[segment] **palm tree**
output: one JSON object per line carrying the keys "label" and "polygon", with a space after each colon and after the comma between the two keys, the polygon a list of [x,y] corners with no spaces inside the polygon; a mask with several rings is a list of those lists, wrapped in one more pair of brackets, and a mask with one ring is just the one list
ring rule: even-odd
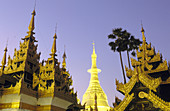
{"label": "palm tree", "polygon": [[118,28],[113,30],[113,34],[108,35],[109,40],[110,39],[114,39],[116,40],[111,42],[110,41],[109,46],[111,46],[111,51],[112,49],[115,53],[115,51],[119,52],[120,59],[121,63],[122,70],[124,79],[124,83],[126,83],[126,79],[125,76],[123,63],[122,58],[121,52],[125,51],[127,48],[126,42],[125,44],[124,41],[125,41],[123,37],[124,36],[122,32],[122,29],[120,28]]}
{"label": "palm tree", "polygon": [[135,50],[139,48],[139,46],[142,42],[138,39],[135,39],[134,36],[133,36],[128,32],[126,30],[122,31],[123,35],[122,33],[123,36],[122,37],[124,41],[124,45],[126,45],[126,48],[128,60],[129,68],[131,68],[130,65],[130,61],[129,52],[132,51],[131,55],[134,56],[136,55]]}
{"label": "palm tree", "polygon": [[110,42],[109,45],[111,46],[111,50],[119,52],[121,64],[123,75],[124,79],[124,83],[126,83],[126,79],[125,76],[123,63],[122,59],[121,52],[126,51],[127,51],[127,54],[129,67],[130,69],[130,61],[129,52],[132,51],[131,55],[132,54],[134,56],[136,55],[135,51],[133,50],[138,49],[139,45],[142,43],[139,39],[135,39],[134,36],[133,36],[128,32],[126,30],[122,31],[122,28],[117,28],[115,29],[114,29],[112,34],[108,35],[108,38],[111,39],[115,39],[115,41]]}

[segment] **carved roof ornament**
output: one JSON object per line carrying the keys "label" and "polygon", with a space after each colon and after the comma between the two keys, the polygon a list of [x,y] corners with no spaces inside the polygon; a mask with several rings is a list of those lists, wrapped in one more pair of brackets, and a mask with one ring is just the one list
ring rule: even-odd
{"label": "carved roof ornament", "polygon": [[65,45],[64,48],[64,53],[62,57],[63,58],[62,67],[62,68],[66,68],[66,59],[67,57],[65,51]]}
{"label": "carved roof ornament", "polygon": [[56,47],[56,41],[57,37],[56,32],[54,36],[53,38],[54,38],[52,47],[51,52],[51,54],[49,55],[53,56],[51,57],[56,56],[56,50],[57,52]]}
{"label": "carved roof ornament", "polygon": [[7,46],[4,51],[4,55],[1,63],[2,64],[1,68],[2,67],[1,69],[3,72],[6,64],[7,51]]}
{"label": "carved roof ornament", "polygon": [[34,16],[36,15],[35,8],[32,13],[32,19],[31,20],[28,28],[30,32],[31,30],[31,32],[35,29],[34,22]]}

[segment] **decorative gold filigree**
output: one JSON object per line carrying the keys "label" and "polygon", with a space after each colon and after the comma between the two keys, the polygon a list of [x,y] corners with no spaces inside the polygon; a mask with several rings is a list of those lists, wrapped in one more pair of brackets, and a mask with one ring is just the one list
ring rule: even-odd
{"label": "decorative gold filigree", "polygon": [[131,64],[132,66],[136,66],[137,64],[137,66],[142,64],[140,63],[142,62],[140,62],[135,59],[131,58]]}
{"label": "decorative gold filigree", "polygon": [[[150,89],[149,94],[145,93],[146,92],[141,92],[143,95],[143,99],[145,97],[146,98],[152,102],[154,106],[161,109],[165,111],[170,111],[170,102],[166,102],[160,98],[156,95],[155,95]],[[141,95],[140,94],[140,96],[141,96]]]}
{"label": "decorative gold filigree", "polygon": [[42,87],[46,88],[46,84],[47,84],[45,80],[43,80],[34,73],[33,76],[33,87],[34,89],[37,85],[41,85]]}
{"label": "decorative gold filigree", "polygon": [[145,74],[155,73],[156,72],[167,71],[168,69],[167,61],[165,60],[164,62],[159,64],[159,65],[156,69],[152,70],[145,71]]}
{"label": "decorative gold filigree", "polygon": [[3,87],[1,88],[3,91],[3,93],[2,91],[3,95],[11,94],[15,94],[16,93],[20,94],[21,87],[23,80],[23,75],[22,78],[18,81],[20,82],[17,82],[15,86],[12,85],[8,88]]}
{"label": "decorative gold filigree", "polygon": [[150,65],[146,62],[145,63],[145,67],[150,71],[153,67],[154,66]]}
{"label": "decorative gold filigree", "polygon": [[121,101],[121,103],[113,109],[115,110],[113,111],[124,111],[129,104],[134,98],[134,94],[133,92],[130,96],[129,94],[124,97],[123,101]]}
{"label": "decorative gold filigree", "polygon": [[38,90],[38,96],[41,97],[50,97],[48,96],[53,97],[54,96],[55,84],[55,83],[54,81],[51,85],[51,87],[50,85],[47,89],[47,87],[42,87],[39,83]]}
{"label": "decorative gold filigree", "polygon": [[161,61],[161,57],[159,51],[149,62],[148,60],[149,63],[156,62],[157,62]]}
{"label": "decorative gold filigree", "polygon": [[116,78],[116,87],[117,85],[116,89],[126,95],[130,92],[136,83],[138,78],[136,76],[138,75],[133,75],[132,78],[127,82],[129,83],[123,84],[124,83],[119,83],[119,82]]}
{"label": "decorative gold filigree", "polygon": [[155,79],[146,74],[139,74],[139,80],[147,87],[151,90],[155,91],[156,93],[156,89],[161,83],[162,82],[161,77]]}
{"label": "decorative gold filigree", "polygon": [[139,98],[143,98],[142,99],[145,97],[145,93],[142,91],[138,93]]}
{"label": "decorative gold filigree", "polygon": [[130,76],[131,78],[134,71],[132,69],[128,69],[125,65],[126,76],[130,78]]}
{"label": "decorative gold filigree", "polygon": [[[152,57],[155,53],[155,51],[152,47],[151,49],[151,44],[147,45],[146,42],[143,42],[142,46],[139,46],[139,50],[141,51],[140,53],[137,49],[136,53],[137,51],[137,57],[139,58],[145,58],[146,61],[150,61],[151,59],[151,55]],[[144,59],[140,59],[142,60]]]}
{"label": "decorative gold filigree", "polygon": [[166,59],[163,63],[159,63],[161,64],[155,69],[158,70],[168,70],[168,67]]}

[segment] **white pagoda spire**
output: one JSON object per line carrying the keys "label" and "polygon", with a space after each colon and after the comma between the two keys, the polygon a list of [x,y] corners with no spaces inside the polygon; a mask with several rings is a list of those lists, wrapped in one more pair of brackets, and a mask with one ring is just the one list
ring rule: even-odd
{"label": "white pagoda spire", "polygon": [[83,98],[82,102],[83,104],[86,103],[85,109],[89,109],[86,111],[90,110],[90,108],[91,106],[94,110],[95,106],[95,94],[97,97],[97,105],[98,111],[108,111],[110,108],[108,104],[107,96],[106,95],[100,85],[98,77],[98,73],[102,71],[101,70],[97,68],[96,62],[97,56],[95,52],[95,46],[93,41],[93,52],[91,56],[92,63],[91,67],[92,68],[87,71],[90,73],[91,73],[91,77],[90,81],[89,86],[84,95],[83,94]]}

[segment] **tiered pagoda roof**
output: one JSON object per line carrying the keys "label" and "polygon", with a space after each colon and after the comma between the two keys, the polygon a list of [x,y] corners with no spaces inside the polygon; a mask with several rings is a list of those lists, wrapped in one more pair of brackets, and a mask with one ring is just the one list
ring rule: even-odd
{"label": "tiered pagoda roof", "polygon": [[168,98],[170,98],[170,94],[165,100],[162,94],[163,90],[168,90],[168,86],[166,89],[161,88],[162,83],[165,83],[168,78],[169,78],[170,74],[169,74],[167,61],[162,59],[162,55],[158,52],[158,54],[152,46],[151,48],[151,42],[149,45],[146,41],[143,26],[141,31],[142,33],[143,42],[142,44],[136,52],[137,52],[137,60],[132,58],[131,59],[131,64],[133,67],[133,69],[129,69],[125,66],[126,72],[126,76],[130,79],[127,84],[119,83],[118,79],[117,81],[116,79],[116,84],[117,88],[116,89],[124,95],[125,95],[124,99],[121,101],[114,103],[115,108],[113,109],[116,111],[135,111],[139,110],[148,111],[158,111],[162,110],[169,111],[170,109],[170,102],[168,102]]}
{"label": "tiered pagoda roof", "polygon": [[15,47],[14,51],[14,55],[12,59],[9,55],[7,65],[6,64],[7,49],[6,47],[0,71],[0,109],[12,110],[17,109],[26,110],[43,111],[41,110],[52,111],[50,110],[57,111],[64,111],[69,108],[74,109],[75,108],[79,110],[84,107],[77,103],[77,92],[75,93],[73,88],[69,88],[72,84],[72,78],[69,73],[69,72],[66,68],[66,55],[64,51],[62,67],[60,67],[60,63],[56,57],[57,56],[56,43],[57,36],[55,32],[55,34],[50,56],[52,56],[45,61],[39,62],[41,53],[37,53],[38,44],[34,43],[39,41],[37,41],[34,36],[35,33],[33,32],[35,28],[34,23],[34,19],[36,14],[34,9],[32,13],[32,17],[28,29],[28,35],[21,39],[24,41],[20,43],[20,48],[18,51]]}

